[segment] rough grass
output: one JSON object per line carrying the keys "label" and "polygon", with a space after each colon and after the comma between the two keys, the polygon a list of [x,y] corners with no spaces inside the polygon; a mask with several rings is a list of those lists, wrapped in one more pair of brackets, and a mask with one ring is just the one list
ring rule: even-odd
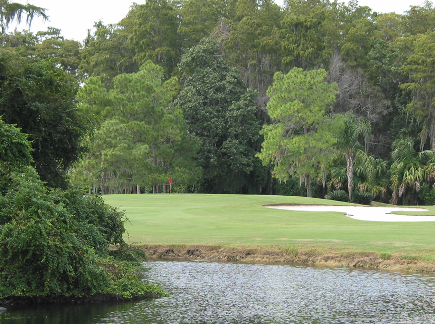
{"label": "rough grass", "polygon": [[342,202],[302,197],[243,195],[171,194],[144,194],[140,195],[104,195],[105,202],[126,211],[129,220],[126,224],[127,233],[124,237],[126,241],[133,244],[162,245],[185,245],[242,246],[267,246],[271,247],[308,246],[312,249],[329,249],[352,252],[359,251],[381,252],[384,258],[388,255],[402,255],[406,258],[420,258],[428,261],[435,259],[435,222],[411,223],[394,223],[361,221],[352,219],[339,212],[304,212],[269,209],[262,206],[273,204],[325,204],[346,205]]}

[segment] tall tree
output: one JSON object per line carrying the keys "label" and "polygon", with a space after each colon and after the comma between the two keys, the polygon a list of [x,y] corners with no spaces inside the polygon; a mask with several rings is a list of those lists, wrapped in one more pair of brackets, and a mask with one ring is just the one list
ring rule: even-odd
{"label": "tall tree", "polygon": [[[240,21],[233,22],[231,26],[231,31],[228,38],[224,44],[225,58],[231,66],[235,66],[245,84],[250,88],[258,92],[257,104],[263,113],[268,99],[266,95],[267,88],[272,84],[273,78],[273,74],[282,69],[281,58],[281,43],[279,37],[280,24],[283,14],[279,6],[270,1],[263,1],[258,5],[252,1],[245,1],[243,6],[244,10],[240,10]],[[241,6],[240,0],[237,7]]]}
{"label": "tall tree", "polygon": [[413,54],[409,57],[402,69],[403,73],[407,74],[409,78],[409,82],[401,85],[402,89],[411,93],[412,97],[412,101],[405,108],[414,115],[422,126],[420,134],[421,144],[421,150],[423,150],[425,142],[429,138],[431,150],[435,150],[435,109],[434,105],[435,93],[435,31],[427,34],[419,35],[415,41]]}
{"label": "tall tree", "polygon": [[289,179],[290,175],[301,176],[305,178],[307,190],[307,196],[311,197],[311,177],[325,162],[327,158],[327,152],[335,142],[330,122],[327,117],[328,110],[334,101],[337,90],[337,84],[329,84],[325,81],[326,71],[321,69],[308,71],[304,71],[299,68],[293,68],[288,74],[277,72],[274,77],[274,82],[267,92],[270,100],[266,107],[270,116],[273,120],[273,124],[263,126],[262,133],[264,140],[261,151],[258,155],[265,165],[271,164],[273,168],[273,176],[284,181]]}
{"label": "tall tree", "polygon": [[32,154],[35,166],[42,180],[52,187],[66,187],[66,172],[79,157],[84,149],[80,141],[86,133],[88,124],[86,120],[76,106],[75,97],[78,87],[78,83],[75,77],[63,71],[54,61],[29,58],[20,58],[10,54],[6,51],[0,51],[0,112],[5,122],[18,125],[24,133],[29,134],[33,149]]}
{"label": "tall tree", "polygon": [[365,118],[358,118],[351,112],[345,113],[347,114],[335,116],[339,122],[336,131],[337,141],[336,146],[338,150],[345,154],[346,160],[347,179],[348,187],[349,201],[352,201],[354,172],[355,155],[358,148],[361,147],[360,140],[366,140],[371,133],[370,123]]}
{"label": "tall tree", "polygon": [[375,25],[372,19],[368,18],[364,18],[354,22],[353,26],[349,30],[347,34],[344,39],[344,42],[341,48],[341,52],[340,53],[345,62],[351,66],[354,66],[360,68],[365,69],[368,63],[367,55],[371,48],[371,43],[375,29]]}
{"label": "tall tree", "polygon": [[280,35],[283,54],[282,61],[285,66],[292,67],[297,67],[305,69],[320,68],[324,68],[328,65],[329,59],[333,50],[331,42],[328,38],[331,31],[331,27],[329,19],[329,11],[326,1],[319,0],[309,1],[291,0],[287,2],[286,12],[281,23]]}
{"label": "tall tree", "polygon": [[182,39],[183,39],[182,44],[183,49],[188,50],[199,43],[200,40],[205,37],[209,37],[211,33],[221,19],[228,19],[231,11],[235,7],[228,3],[232,1],[220,0],[184,0],[180,9],[181,22],[178,31]]}
{"label": "tall tree", "polygon": [[108,90],[111,87],[113,78],[118,75],[124,73],[133,73],[138,71],[140,64],[134,62],[135,50],[128,44],[128,38],[131,31],[117,25],[105,25],[100,21],[94,24],[95,30],[93,34],[89,32],[87,37],[84,42],[84,48],[80,51],[81,57],[79,68],[81,76],[88,77],[100,77]]}
{"label": "tall tree", "polygon": [[175,103],[181,107],[190,132],[199,138],[202,146],[198,154],[198,162],[203,170],[203,177],[200,189],[205,192],[216,193],[238,193],[243,192],[251,181],[252,174],[256,160],[254,148],[257,141],[260,125],[256,115],[255,96],[252,91],[247,91],[235,70],[230,68],[220,56],[218,44],[210,39],[205,38],[196,46],[183,56],[179,68],[181,75],[182,88]]}
{"label": "tall tree", "polygon": [[393,41],[399,37],[403,36],[404,32],[403,27],[403,16],[395,13],[386,13],[388,14],[383,14],[376,17],[375,25],[376,24],[375,38],[382,41],[387,42]]}
{"label": "tall tree", "polygon": [[344,113],[349,111],[353,112],[356,116],[363,117],[373,123],[380,121],[389,111],[390,103],[385,97],[382,91],[379,87],[373,85],[368,77],[362,70],[350,66],[343,61],[338,53],[334,53],[331,60],[330,69],[328,72],[328,81],[337,83],[339,91],[334,107],[334,113]]}
{"label": "tall tree", "polygon": [[[159,192],[161,185],[166,183],[171,176],[180,185],[188,186],[192,183],[197,175],[197,169],[193,163],[189,163],[196,151],[196,144],[192,137],[186,132],[183,117],[179,107],[170,105],[178,89],[177,78],[171,78],[163,83],[163,68],[147,60],[137,73],[121,74],[113,79],[113,89],[107,91],[99,78],[90,78],[79,93],[80,107],[85,110],[90,118],[94,116],[103,115],[103,120],[97,120],[94,124],[97,130],[92,140],[91,150],[81,165],[77,166],[76,176],[82,170],[91,177],[88,182],[95,184],[95,179],[100,179],[103,193],[108,193],[108,187],[126,189],[134,185],[152,187],[154,192]],[[191,146],[186,151],[185,145]]]}
{"label": "tall tree", "polygon": [[410,9],[406,13],[403,20],[404,29],[405,33],[412,35],[425,34],[425,33],[433,31],[435,27],[435,9],[431,1],[425,0],[422,6],[410,6]]}
{"label": "tall tree", "polygon": [[178,63],[181,55],[181,40],[178,33],[179,23],[178,11],[176,10],[175,6],[166,0],[148,0],[144,5],[134,4],[127,16],[118,24],[124,27],[125,31],[129,33],[128,43],[135,51],[134,61],[140,65],[144,63],[148,60],[163,67],[166,78],[169,78],[172,72]]}
{"label": "tall tree", "polygon": [[38,41],[35,35],[29,31],[24,31],[20,32],[15,30],[13,33],[8,33],[0,34],[0,43],[2,47],[2,50],[10,50],[15,51],[16,55],[23,56],[34,56],[35,46]]}
{"label": "tall tree", "polygon": [[52,60],[59,64],[65,72],[72,74],[77,75],[80,58],[81,43],[76,41],[65,39],[61,34],[60,29],[50,27],[45,31],[40,31],[36,33],[36,35],[29,31],[25,31],[19,32],[15,30],[13,33],[4,34],[0,34],[0,43],[2,46],[2,50],[13,51],[15,55],[35,59],[43,58]]}
{"label": "tall tree", "polygon": [[86,139],[86,143],[88,147],[88,153],[85,157],[75,164],[73,170],[69,173],[71,181],[75,184],[88,188],[100,188],[101,194],[118,193],[127,192],[138,185],[141,186],[145,185],[142,174],[147,174],[151,167],[149,158],[150,154],[150,149],[146,143],[133,140],[133,134],[119,118],[112,118],[104,121],[91,137]]}
{"label": "tall tree", "polygon": [[64,71],[72,74],[77,75],[80,62],[80,55],[81,45],[79,41],[65,39],[61,34],[61,30],[50,26],[47,31],[41,31],[36,34],[39,41],[35,46],[35,55],[40,58],[50,58],[58,62]]}

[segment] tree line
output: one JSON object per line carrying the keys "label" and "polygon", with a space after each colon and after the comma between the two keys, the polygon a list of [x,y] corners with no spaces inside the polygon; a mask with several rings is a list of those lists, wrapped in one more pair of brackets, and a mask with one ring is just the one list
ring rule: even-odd
{"label": "tree line", "polygon": [[[323,0],[288,0],[282,8],[272,1],[234,0],[187,0],[181,1],[149,0],[142,4],[133,4],[126,17],[112,26],[97,21],[82,43],[64,39],[60,30],[53,28],[33,34],[28,32],[3,33],[1,41],[9,63],[33,71],[26,74],[14,69],[4,76],[8,87],[20,87],[25,77],[29,91],[24,93],[31,105],[19,113],[12,108],[16,99],[8,89],[9,104],[1,104],[3,120],[20,126],[33,142],[35,165],[43,180],[53,186],[65,185],[68,178],[78,185],[103,193],[128,192],[168,192],[168,179],[173,178],[173,191],[184,192],[282,194],[340,197],[351,200],[370,197],[387,202],[412,204],[433,203],[435,126],[432,104],[434,92],[433,57],[435,9],[429,0],[419,6],[411,6],[405,14],[379,14],[353,0],[347,3]],[[57,89],[63,93],[42,110],[42,98],[49,87],[47,78],[36,79],[38,68],[41,75],[48,72],[54,79],[60,78]],[[46,137],[37,135],[48,130],[53,140],[67,138],[68,148],[45,143]],[[53,115],[57,128],[45,119],[63,104],[62,117]],[[42,119],[38,127],[30,126],[33,117]],[[60,131],[63,121],[65,134]]]}

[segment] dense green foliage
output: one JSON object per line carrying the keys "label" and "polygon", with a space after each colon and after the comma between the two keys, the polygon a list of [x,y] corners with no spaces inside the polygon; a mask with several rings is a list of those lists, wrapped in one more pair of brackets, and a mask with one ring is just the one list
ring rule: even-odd
{"label": "dense green foliage", "polygon": [[247,91],[235,70],[229,68],[219,55],[218,44],[206,37],[196,46],[183,56],[179,66],[181,74],[181,81],[183,88],[180,92],[175,103],[181,107],[189,130],[193,134],[201,141],[201,148],[196,159],[203,170],[203,176],[199,186],[202,192],[239,193],[248,190],[249,186],[256,185],[249,180],[252,177],[255,165],[255,153],[254,148],[259,136],[260,123],[256,116],[256,110],[253,91]]}
{"label": "dense green foliage", "polygon": [[261,133],[265,137],[261,151],[258,155],[265,165],[273,165],[272,172],[274,176],[282,180],[287,180],[291,174],[305,178],[307,190],[307,196],[311,198],[311,176],[316,174],[317,169],[325,168],[329,157],[329,150],[336,141],[332,133],[331,122],[327,120],[326,116],[336,93],[336,84],[329,84],[325,81],[326,71],[321,69],[317,70],[305,71],[299,68],[293,68],[288,74],[284,75],[280,72],[275,73],[273,86],[269,88],[267,94],[271,97],[266,109],[273,120],[272,125],[264,125]]}
{"label": "dense green foliage", "polygon": [[[159,192],[168,190],[168,178],[174,177],[173,189],[179,191],[265,193],[283,192],[300,194],[301,190],[292,184],[308,182],[307,193],[321,197],[336,189],[346,190],[351,200],[359,194],[371,194],[375,199],[397,203],[429,203],[434,178],[431,159],[419,159],[418,153],[434,149],[435,123],[433,117],[434,76],[432,67],[435,12],[432,2],[426,1],[420,6],[411,6],[405,14],[377,13],[353,1],[348,3],[323,0],[306,1],[289,0],[281,8],[271,0],[253,1],[249,0],[183,1],[154,0],[141,4],[134,4],[129,12],[118,24],[106,25],[100,20],[82,44],[63,39],[56,27],[33,35],[29,32],[1,34],[1,43],[16,57],[25,57],[27,66],[48,57],[68,74],[84,83],[87,89],[77,97],[80,107],[85,107],[87,120],[95,127],[93,137],[77,133],[75,138],[92,153],[85,155],[75,167],[74,179],[83,186],[102,192]],[[327,72],[324,79],[330,84],[336,83],[338,93],[318,121],[332,134],[318,137],[322,139],[317,150],[311,151],[307,145],[304,153],[299,150],[301,141],[279,157],[295,162],[290,168],[277,172],[279,165],[262,166],[255,154],[260,151],[265,134],[257,134],[260,128],[277,127],[267,108],[276,81],[272,77],[277,73],[287,75],[295,67],[307,72],[321,69]],[[172,87],[167,96],[152,99],[159,109],[166,109],[173,119],[170,123],[179,135],[170,134],[161,142],[160,126],[156,126],[155,145],[137,139],[124,126],[128,124],[121,112],[114,114],[114,99],[109,99],[108,94],[122,91],[118,83],[141,72],[141,66],[149,60],[162,68],[160,83],[170,82]],[[69,139],[72,148],[60,147],[57,172],[42,172],[48,167],[40,164],[37,149],[33,151],[34,162],[42,179],[52,186],[65,185],[62,177],[83,150]],[[393,155],[395,144],[408,139],[413,147],[409,160],[419,160],[419,167],[404,168]],[[5,120],[22,128],[34,140],[32,132],[15,120]],[[406,175],[415,169],[425,170],[413,178]],[[339,116],[353,116],[354,127]],[[300,127],[291,120],[287,128],[295,130]],[[142,99],[138,99],[136,113],[140,114],[141,106]],[[313,145],[317,140],[307,135]],[[272,180],[273,175],[285,182]],[[103,181],[106,168],[109,176]],[[139,165],[140,156],[146,156]],[[3,27],[7,25],[3,14]],[[50,153],[46,159],[56,157]]]}
{"label": "dense green foliage", "polygon": [[[6,124],[0,119],[0,138],[2,139],[0,143],[1,169],[2,172],[10,172],[25,166],[29,166],[32,161],[30,144],[25,134],[21,133],[19,129],[12,125]],[[6,184],[1,187],[2,191],[5,188]]]}
{"label": "dense green foliage", "polygon": [[[180,108],[170,104],[177,91],[177,78],[172,78],[163,82],[163,68],[147,60],[137,73],[121,74],[113,78],[113,88],[107,92],[100,77],[90,77],[80,90],[78,96],[80,100],[79,106],[86,116],[95,122],[95,130],[87,141],[89,150],[84,159],[75,168],[71,175],[75,183],[89,187],[100,186],[103,194],[123,191],[127,188],[139,186],[159,193],[160,185],[172,177],[174,183],[180,183],[186,186],[193,185],[199,175],[199,170],[193,161],[197,145],[196,139],[188,133]],[[163,186],[163,192],[167,187]]]}
{"label": "dense green foliage", "polygon": [[57,66],[54,60],[38,60],[16,57],[13,51],[0,50],[0,114],[6,123],[15,124],[22,129],[24,133],[28,134],[33,149],[31,152],[35,166],[41,178],[49,187],[66,187],[66,172],[77,159],[84,148],[81,141],[86,131],[88,124],[76,107],[75,98],[78,87],[78,83],[74,76],[67,73]]}
{"label": "dense green foliage", "polygon": [[[111,294],[129,297],[159,290],[139,282],[131,261],[138,260],[123,240],[125,216],[90,193],[177,192],[236,193],[303,195],[345,200],[367,204],[373,199],[400,204],[433,204],[435,200],[435,123],[433,102],[435,97],[434,46],[435,7],[428,0],[421,6],[412,6],[404,15],[376,13],[352,0],[348,4],[326,0],[288,0],[282,9],[271,0],[151,0],[132,6],[125,19],[111,26],[98,21],[83,43],[62,38],[59,28],[53,28],[33,34],[28,31],[5,33],[11,22],[26,17],[28,24],[35,17],[47,18],[43,8],[0,0],[0,138],[0,297],[25,295],[38,296]],[[108,250],[109,245],[120,247],[115,253]],[[71,189],[71,184],[84,189]],[[173,231],[183,231],[180,225]]]}
{"label": "dense green foliage", "polygon": [[152,286],[148,286],[141,282],[132,263],[118,260],[110,256],[109,245],[121,247],[126,250],[127,246],[123,239],[125,217],[123,213],[105,204],[101,197],[86,195],[75,189],[66,190],[45,188],[34,168],[30,166],[31,161],[29,144],[25,136],[16,128],[0,120],[0,132],[2,136],[0,186],[0,299],[8,297],[30,296],[38,298],[45,297],[70,296],[115,295],[126,297],[145,295],[150,292],[157,293],[158,289]]}
{"label": "dense green foliage", "polygon": [[356,203],[365,205],[369,205],[372,203],[373,199],[373,197],[371,193],[367,192],[357,192],[354,194],[353,201]]}

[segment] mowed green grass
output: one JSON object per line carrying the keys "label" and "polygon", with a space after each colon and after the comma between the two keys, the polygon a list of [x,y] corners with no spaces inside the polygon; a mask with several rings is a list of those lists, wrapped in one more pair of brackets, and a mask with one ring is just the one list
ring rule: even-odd
{"label": "mowed green grass", "polygon": [[241,245],[286,246],[298,246],[313,245],[319,248],[336,248],[346,251],[367,251],[412,253],[418,251],[429,259],[435,259],[435,222],[403,223],[372,222],[355,220],[337,212],[301,212],[280,210],[265,208],[264,205],[275,204],[347,204],[342,202],[300,197],[244,195],[171,194],[143,194],[139,195],[107,195],[103,197],[108,204],[125,211],[129,221],[125,224],[127,232],[125,236],[126,241],[133,244],[199,244],[232,246]]}

